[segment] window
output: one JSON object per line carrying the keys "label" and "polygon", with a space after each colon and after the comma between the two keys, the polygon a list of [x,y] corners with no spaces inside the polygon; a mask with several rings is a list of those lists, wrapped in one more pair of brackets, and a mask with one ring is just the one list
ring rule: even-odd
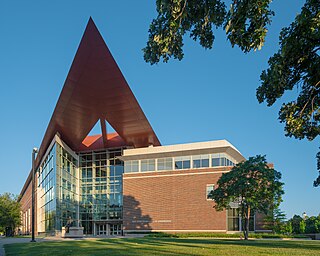
{"label": "window", "polygon": [[220,155],[218,154],[212,154],[212,167],[220,166]]}
{"label": "window", "polygon": [[209,155],[196,155],[198,156],[193,156],[193,168],[200,168],[209,167]]}
{"label": "window", "polygon": [[141,172],[144,172],[155,171],[155,159],[148,159],[144,160],[141,160]]}
{"label": "window", "polygon": [[226,161],[226,166],[234,166],[235,165],[234,162],[228,159]]}
{"label": "window", "polygon": [[125,173],[135,172],[139,172],[139,161],[137,160],[133,160],[131,161],[126,161],[124,164],[124,169]]}
{"label": "window", "polygon": [[175,157],[175,169],[189,169],[190,167],[190,161],[191,157],[189,156],[185,156],[187,157]]}
{"label": "window", "polygon": [[208,184],[206,187],[206,196],[207,200],[211,200],[213,199],[211,194],[214,190],[214,184]]}
{"label": "window", "polygon": [[[228,231],[242,231],[241,224],[241,218],[239,210],[239,208],[230,208],[227,210],[228,214]],[[250,214],[249,225],[249,231],[254,231],[255,215],[253,211],[252,210]]]}
{"label": "window", "polygon": [[157,160],[157,170],[172,170],[173,164],[173,159],[171,158],[161,158]]}
{"label": "window", "polygon": [[240,231],[240,224],[239,209],[237,208],[231,208],[227,210],[228,214],[228,231]]}
{"label": "window", "polygon": [[212,154],[212,167],[221,166],[234,166],[235,164],[231,159],[230,161],[230,157],[227,155],[223,153],[219,153],[221,154]]}

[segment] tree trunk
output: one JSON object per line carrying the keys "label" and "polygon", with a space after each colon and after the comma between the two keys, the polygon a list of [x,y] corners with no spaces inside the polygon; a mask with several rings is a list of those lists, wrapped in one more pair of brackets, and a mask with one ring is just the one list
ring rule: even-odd
{"label": "tree trunk", "polygon": [[244,235],[244,239],[247,240],[248,240],[249,231],[249,227],[250,213],[250,207],[247,208],[247,213],[245,215],[245,220],[244,222],[245,224],[243,228]]}

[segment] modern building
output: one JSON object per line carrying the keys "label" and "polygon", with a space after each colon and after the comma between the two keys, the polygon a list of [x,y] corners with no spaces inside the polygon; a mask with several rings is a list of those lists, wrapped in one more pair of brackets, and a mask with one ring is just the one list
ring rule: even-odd
{"label": "modern building", "polygon": [[[36,208],[36,233],[58,235],[68,222],[84,227],[84,233],[90,235],[116,235],[122,233],[156,231],[181,232],[219,232],[238,231],[242,228],[236,207],[226,211],[218,212],[213,209],[214,203],[209,196],[221,174],[229,171],[237,163],[245,159],[229,141],[223,140],[167,146],[161,146],[160,142],[134,96],[92,19],[90,19],[69,72],[35,160]],[[31,190],[32,173],[31,171],[21,192],[22,216],[22,233],[29,233],[31,229]],[[101,135],[87,136],[98,121],[101,126]],[[255,215],[251,227],[254,230],[262,229],[261,220]],[[107,122],[115,129],[115,133],[107,133]]]}

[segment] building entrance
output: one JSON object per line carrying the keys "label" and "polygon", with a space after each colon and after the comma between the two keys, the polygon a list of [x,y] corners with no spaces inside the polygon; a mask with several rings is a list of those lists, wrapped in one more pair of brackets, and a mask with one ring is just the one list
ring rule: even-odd
{"label": "building entrance", "polygon": [[107,224],[101,224],[99,225],[98,226],[98,235],[107,235]]}
{"label": "building entrance", "polygon": [[119,224],[111,224],[106,223],[102,224],[96,224],[96,228],[95,235],[101,236],[112,235],[110,236],[117,235],[121,235],[122,233],[121,226],[123,225]]}
{"label": "building entrance", "polygon": [[121,235],[121,224],[109,224],[110,231],[110,235]]}

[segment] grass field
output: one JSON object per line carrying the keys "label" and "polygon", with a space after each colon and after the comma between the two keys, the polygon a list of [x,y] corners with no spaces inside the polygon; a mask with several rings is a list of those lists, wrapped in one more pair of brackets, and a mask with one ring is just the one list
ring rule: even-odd
{"label": "grass field", "polygon": [[31,243],[5,245],[6,256],[10,256],[39,255],[43,256],[47,255],[54,256],[67,255],[82,256],[86,255],[90,256],[111,255],[176,255],[213,255],[217,256],[224,255],[240,256],[245,255],[283,255],[298,256],[309,255],[320,256],[320,241],[304,241],[262,240],[251,240],[247,241],[239,240],[212,239],[198,238],[152,238],[147,238],[106,239],[89,240],[67,241]]}

